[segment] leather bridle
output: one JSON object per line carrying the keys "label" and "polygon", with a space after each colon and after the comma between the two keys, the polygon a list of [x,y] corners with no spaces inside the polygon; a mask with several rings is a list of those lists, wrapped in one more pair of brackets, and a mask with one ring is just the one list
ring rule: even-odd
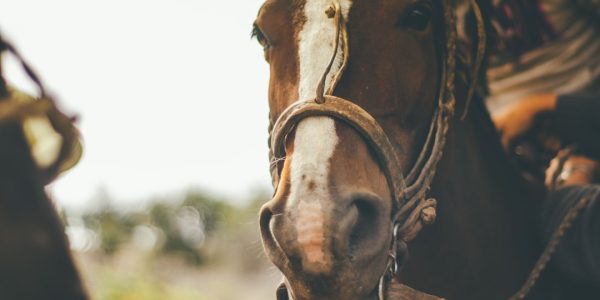
{"label": "leather bridle", "polygon": [[[287,137],[299,122],[306,118],[318,116],[328,116],[349,125],[356,130],[374,151],[386,177],[395,209],[390,220],[393,236],[389,254],[388,264],[379,282],[379,299],[385,299],[385,290],[390,281],[397,273],[407,255],[407,237],[415,237],[422,227],[435,221],[436,200],[427,196],[443,152],[450,121],[454,113],[456,102],[455,98],[454,83],[456,68],[455,54],[457,37],[455,12],[450,0],[443,0],[447,44],[443,52],[442,69],[438,94],[438,102],[431,123],[427,138],[415,163],[405,177],[395,149],[387,135],[375,118],[362,108],[349,100],[331,95],[343,73],[349,57],[348,41],[346,25],[338,0],[333,0],[332,5],[325,13],[337,23],[337,32],[334,51],[332,58],[319,83],[315,98],[296,102],[289,106],[278,118],[271,128],[270,137],[271,172],[275,189],[277,188],[282,163],[286,157],[285,146]],[[343,52],[343,64],[331,81],[329,87],[325,92],[325,83],[340,48]]]}

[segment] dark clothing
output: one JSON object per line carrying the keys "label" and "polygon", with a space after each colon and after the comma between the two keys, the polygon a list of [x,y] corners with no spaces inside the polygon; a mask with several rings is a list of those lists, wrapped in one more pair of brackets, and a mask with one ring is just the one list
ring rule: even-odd
{"label": "dark clothing", "polygon": [[[578,203],[582,197],[593,197],[588,205],[580,212],[578,217],[563,237],[551,261],[551,267],[566,277],[561,283],[572,283],[573,289],[583,294],[582,299],[600,299],[598,292],[600,288],[600,184],[591,184],[584,186],[570,186],[549,192],[547,199],[543,204],[541,220],[541,234],[545,245],[549,242],[554,232],[570,209]],[[576,145],[579,153],[600,160],[600,94],[571,94],[558,97],[554,120],[564,145]]]}
{"label": "dark clothing", "polygon": [[561,138],[566,145],[575,145],[585,153],[582,153],[596,159],[600,159],[600,94],[595,94],[580,94],[562,95],[558,97],[555,115],[555,122]]}
{"label": "dark clothing", "polygon": [[542,238],[546,244],[569,210],[583,197],[593,197],[587,206],[580,212],[578,217],[563,237],[551,262],[563,273],[570,278],[579,282],[600,286],[600,185],[588,185],[586,186],[572,186],[561,188],[549,194],[542,210]]}

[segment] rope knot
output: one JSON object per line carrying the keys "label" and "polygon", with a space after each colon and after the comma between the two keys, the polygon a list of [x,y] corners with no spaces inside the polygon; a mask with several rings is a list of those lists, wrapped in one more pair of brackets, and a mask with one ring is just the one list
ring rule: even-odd
{"label": "rope knot", "polygon": [[425,207],[421,212],[421,217],[420,215],[421,220],[424,225],[430,225],[434,223],[436,219],[436,210],[435,206]]}
{"label": "rope knot", "polygon": [[447,101],[443,104],[444,110],[449,114],[453,114],[455,110],[456,106],[456,102],[454,98],[452,97],[448,97]]}

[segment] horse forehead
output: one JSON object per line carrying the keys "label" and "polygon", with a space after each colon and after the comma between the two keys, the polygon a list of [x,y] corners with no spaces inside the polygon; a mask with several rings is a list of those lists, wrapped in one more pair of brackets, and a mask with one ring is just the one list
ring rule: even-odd
{"label": "horse forehead", "polygon": [[[300,6],[302,15],[303,22],[301,27],[297,36],[299,67],[299,80],[298,93],[300,100],[304,100],[316,97],[316,89],[321,77],[326,70],[326,68],[334,53],[335,42],[337,38],[337,24],[334,19],[326,13],[333,5],[333,1],[337,1],[340,5],[342,14],[346,17],[352,4],[352,0],[305,0],[303,5]],[[333,76],[339,67],[342,60],[342,56],[341,51],[339,51],[328,77],[328,82]]]}

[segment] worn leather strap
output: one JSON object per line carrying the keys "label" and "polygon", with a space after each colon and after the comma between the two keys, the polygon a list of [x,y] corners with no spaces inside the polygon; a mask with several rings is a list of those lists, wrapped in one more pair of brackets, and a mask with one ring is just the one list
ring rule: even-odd
{"label": "worn leather strap", "polygon": [[375,151],[377,158],[382,163],[383,171],[387,179],[392,198],[397,202],[398,207],[402,205],[398,197],[406,188],[406,184],[404,180],[402,169],[394,148],[384,131],[375,119],[361,107],[347,100],[335,96],[325,95],[323,103],[319,104],[314,100],[302,101],[294,103],[285,110],[278,119],[273,128],[273,134],[271,144],[275,158],[284,158],[286,154],[285,150],[286,138],[300,121],[308,117],[323,116],[332,117],[349,125],[356,130]]}
{"label": "worn leather strap", "polygon": [[[419,291],[410,287],[406,285],[402,284],[395,280],[391,280],[390,283],[383,292],[385,294],[379,296],[380,299],[401,300],[443,300],[445,299]],[[276,291],[276,300],[289,300],[290,296],[287,288],[284,282],[281,282]]]}

